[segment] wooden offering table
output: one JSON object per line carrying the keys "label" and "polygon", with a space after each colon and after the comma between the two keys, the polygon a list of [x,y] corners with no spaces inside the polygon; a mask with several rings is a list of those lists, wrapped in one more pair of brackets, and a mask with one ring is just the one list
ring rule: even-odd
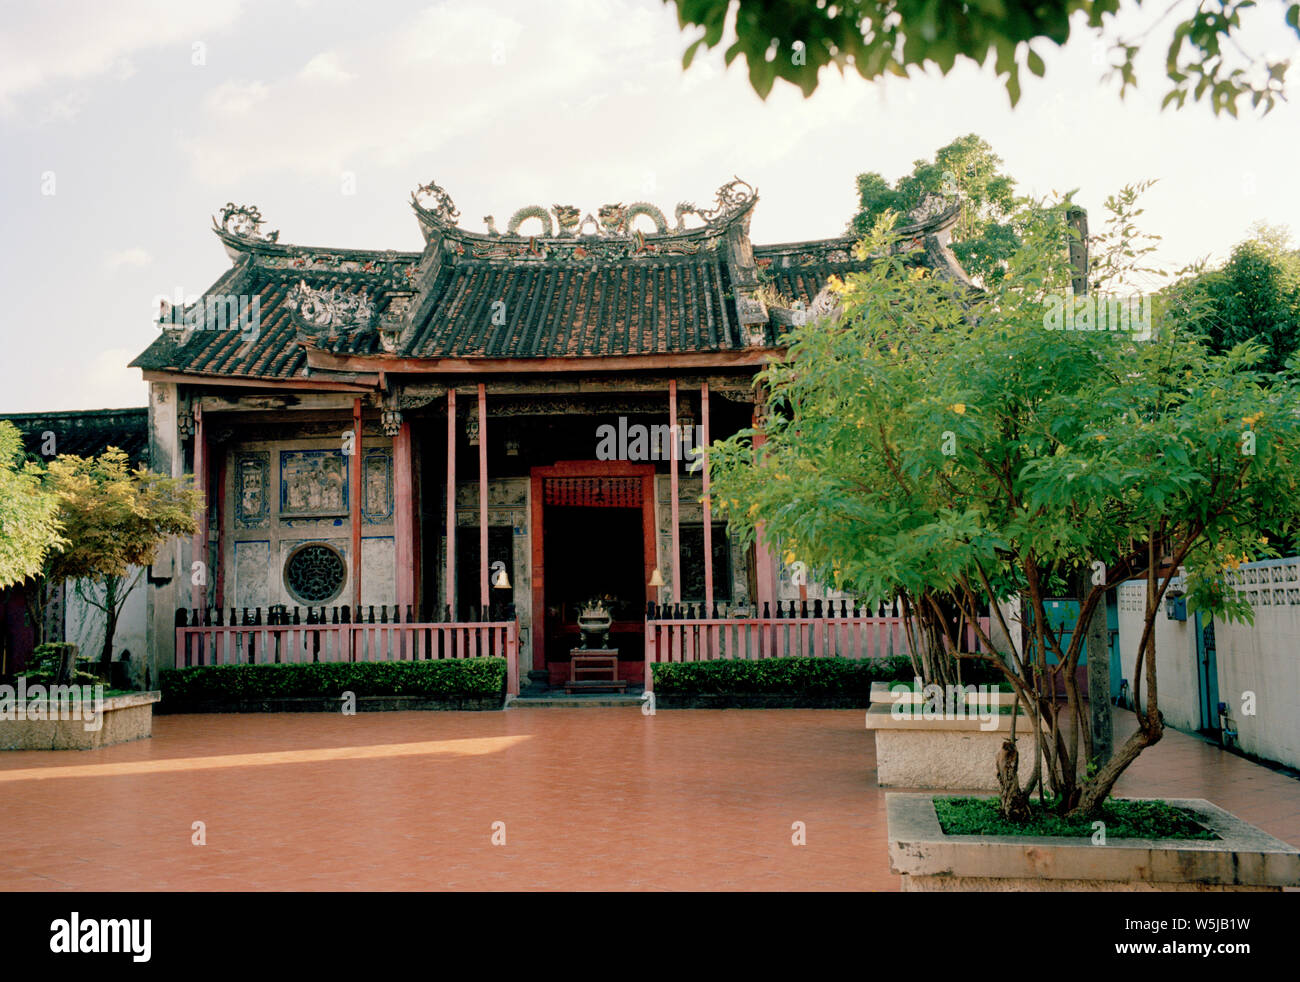
{"label": "wooden offering table", "polygon": [[[571,694],[576,691],[593,690],[604,690],[625,691],[627,683],[618,678],[618,649],[599,649],[575,648],[570,651],[571,661],[570,679],[566,684],[566,692]],[[583,678],[592,674],[609,676],[606,678]]]}

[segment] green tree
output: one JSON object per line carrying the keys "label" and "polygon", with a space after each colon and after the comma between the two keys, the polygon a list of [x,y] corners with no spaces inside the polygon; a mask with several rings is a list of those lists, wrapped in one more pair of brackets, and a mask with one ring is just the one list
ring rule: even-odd
{"label": "green tree", "polygon": [[1169,289],[1170,302],[1178,303],[1194,314],[1197,328],[1213,351],[1223,352],[1246,340],[1256,340],[1266,352],[1258,368],[1266,372],[1278,372],[1300,347],[1300,251],[1289,247],[1289,234],[1285,229],[1260,226],[1252,237],[1236,245],[1224,266],[1192,275]]}
{"label": "green tree", "polygon": [[1014,216],[1024,203],[1014,195],[1015,180],[1001,170],[1002,162],[990,145],[974,133],[959,138],[938,150],[933,161],[916,160],[911,173],[899,179],[893,187],[878,173],[863,173],[858,176],[859,209],[849,223],[849,232],[865,237],[885,212],[911,213],[926,197],[936,195],[949,201],[961,200],[962,212],[953,231],[951,248],[966,271],[982,282],[999,277],[1019,243]]}
{"label": "green tree", "polygon": [[62,544],[59,534],[58,500],[42,483],[44,469],[36,462],[24,462],[21,434],[12,423],[0,420],[0,589],[40,573],[49,550]]}
{"label": "green tree", "polygon": [[[1214,113],[1226,112],[1236,117],[1238,100],[1247,96],[1267,113],[1282,95],[1289,62],[1243,51],[1240,40],[1242,12],[1256,6],[1254,0],[1205,0],[1192,6],[1183,20],[1167,21],[1171,9],[1139,38],[1116,37],[1111,20],[1120,8],[1120,0],[1002,0],[998,2],[941,3],[934,0],[841,0],[831,3],[796,0],[664,0],[676,6],[680,27],[703,28],[703,34],[688,46],[682,62],[687,68],[701,46],[710,49],[726,42],[725,64],[743,54],[752,88],[765,99],[778,77],[799,87],[807,97],[816,89],[822,69],[834,65],[842,74],[851,69],[867,80],[935,68],[946,76],[960,60],[985,65],[991,58],[1013,106],[1019,101],[1021,68],[1041,77],[1047,69],[1041,53],[1049,44],[1064,45],[1073,35],[1089,34],[1108,47],[1112,60],[1107,76],[1119,78],[1121,96],[1137,84],[1135,57],[1154,29],[1167,30],[1166,74],[1169,84],[1163,105],[1208,99]],[[1300,34],[1300,2],[1273,6],[1274,26]]]}
{"label": "green tree", "polygon": [[[903,591],[934,609],[949,652],[996,667],[1015,689],[1037,743],[1033,776],[1025,788],[1018,784],[1014,740],[1004,745],[1002,811],[1007,818],[1025,818],[1032,786],[1063,813],[1093,815],[1132,760],[1161,737],[1154,626],[1173,577],[1185,566],[1192,606],[1232,618],[1250,618],[1250,609],[1224,587],[1223,568],[1247,556],[1272,554],[1261,530],[1300,524],[1300,380],[1294,372],[1268,380],[1254,368],[1262,352],[1253,341],[1212,353],[1164,307],[1152,311],[1147,331],[1094,331],[1099,291],[1144,260],[1148,249],[1135,238],[1136,189],[1110,200],[1114,216],[1103,256],[1128,256],[1127,265],[1111,262],[1089,296],[1074,296],[1064,242],[1069,237],[1068,204],[1031,209],[1006,275],[996,285],[973,295],[890,252],[895,243],[883,221],[861,248],[878,260],[842,286],[839,325],[811,324],[791,332],[787,356],[764,370],[760,379],[769,394],[766,442],[755,448],[749,431],[710,447],[714,502],[741,534],[751,538],[760,522],[768,542],[806,564],[810,574],[871,604]],[[1086,632],[1074,631],[1067,642],[1053,630],[1044,602],[1081,571],[1088,575],[1079,618],[1085,624],[1117,583],[1141,577],[1149,587],[1134,682],[1139,729],[1091,771],[1091,737],[1075,681]],[[1007,637],[1022,636],[1022,650],[998,655],[982,630],[982,653],[961,651],[962,635],[938,609],[946,596],[972,624],[987,609]],[[997,601],[1019,594],[1024,630],[1013,631]],[[1067,308],[1077,330],[1064,330]]]}
{"label": "green tree", "polygon": [[113,638],[121,610],[140,577],[138,568],[152,564],[158,545],[172,537],[193,534],[197,526],[195,515],[202,504],[200,492],[189,486],[189,480],[166,477],[141,466],[131,471],[126,452],[111,446],[101,456],[88,458],[60,454],[48,467],[48,484],[58,501],[58,512],[67,542],[62,550],[49,556],[44,573],[49,582],[85,579],[103,587],[102,591],[81,589],[80,595],[105,614],[105,633],[100,658],[103,665],[111,662]]}

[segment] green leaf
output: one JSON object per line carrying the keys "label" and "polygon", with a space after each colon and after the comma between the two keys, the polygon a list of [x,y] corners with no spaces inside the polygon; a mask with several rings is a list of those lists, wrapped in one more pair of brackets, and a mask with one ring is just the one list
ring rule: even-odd
{"label": "green leaf", "polygon": [[700,46],[704,43],[704,38],[698,39],[689,46],[683,56],[682,62],[682,66],[684,70],[689,68]]}

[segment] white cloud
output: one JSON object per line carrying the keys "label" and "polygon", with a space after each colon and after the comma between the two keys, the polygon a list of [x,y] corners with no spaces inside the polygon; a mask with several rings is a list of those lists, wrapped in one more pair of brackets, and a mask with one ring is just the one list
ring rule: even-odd
{"label": "white cloud", "polygon": [[332,51],[319,53],[309,61],[299,73],[299,78],[309,81],[336,82],[343,82],[355,79],[356,75],[347,71],[342,67],[337,53]]}
{"label": "white cloud", "polygon": [[222,116],[236,116],[246,114],[257,105],[265,101],[269,95],[269,89],[264,83],[257,81],[247,83],[231,80],[221,84],[208,95],[207,104],[212,111]]}
{"label": "white cloud", "polygon": [[[678,194],[677,169],[697,170],[709,160],[704,187],[692,183],[685,193],[701,196],[736,171],[748,172],[757,162],[797,152],[793,141],[839,126],[869,97],[869,88],[830,79],[813,104],[791,90],[760,102],[739,66],[724,72],[702,60],[685,75],[679,67],[683,42],[672,9],[648,7],[633,0],[557,0],[545,6],[516,2],[485,7],[440,5],[393,24],[387,33],[312,57],[305,69],[282,79],[266,79],[275,98],[242,102],[238,121],[219,119],[219,102],[183,144],[198,178],[224,188],[251,176],[288,174],[332,181],[340,168],[355,169],[357,161],[409,171],[411,185],[446,172],[441,162],[454,156],[470,173],[510,173],[511,195],[489,205],[499,213],[519,195],[585,192],[617,196],[639,186],[647,169],[661,174],[664,189]],[[552,178],[530,186],[528,155],[542,152],[552,172],[567,173],[571,191],[555,187]],[[324,110],[319,79],[344,65],[353,82],[330,92]]]}
{"label": "white cloud", "polygon": [[105,257],[104,266],[111,271],[124,267],[141,267],[149,265],[154,259],[146,249],[134,247],[123,250],[112,252]]}
{"label": "white cloud", "polygon": [[[476,5],[471,7],[438,6],[427,9],[396,33],[391,43],[392,56],[403,65],[429,63],[462,65],[501,66],[509,57],[524,32],[524,26],[519,20]],[[561,11],[548,11],[551,15]]]}
{"label": "white cloud", "polygon": [[53,100],[44,107],[39,118],[41,123],[68,122],[75,120],[88,100],[87,92],[78,89],[66,93]]}
{"label": "white cloud", "polygon": [[132,54],[174,44],[179,58],[189,59],[189,45],[228,28],[237,20],[244,0],[206,0],[202,3],[177,4],[169,0],[119,0],[113,3],[52,2],[11,5],[5,9],[4,31],[0,35],[0,111],[12,111],[18,98],[58,80],[82,80],[114,71],[123,79],[123,60]]}

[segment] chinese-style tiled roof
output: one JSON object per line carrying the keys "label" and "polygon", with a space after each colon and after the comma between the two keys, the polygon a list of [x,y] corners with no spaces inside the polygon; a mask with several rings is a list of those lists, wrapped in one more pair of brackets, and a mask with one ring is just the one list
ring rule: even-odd
{"label": "chinese-style tiled roof", "polygon": [[842,278],[845,274],[866,270],[871,260],[854,259],[852,250],[855,240],[850,237],[846,238],[754,247],[755,264],[760,273],[772,286],[778,295],[810,306],[815,298],[825,289],[832,274]]}
{"label": "chinese-style tiled roof", "polygon": [[444,268],[439,280],[437,304],[421,322],[405,351],[406,357],[582,357],[727,350],[743,347],[725,265],[714,255],[593,265],[569,262],[507,265],[471,261]]}
{"label": "chinese-style tiled roof", "polygon": [[[422,253],[317,249],[281,244],[278,232],[263,234],[258,210],[228,205],[214,224],[235,265],[196,304],[182,309],[163,304],[159,338],[131,364],[149,371],[273,382],[329,375],[346,355],[372,372],[388,362],[435,364],[442,360],[635,357],[728,352],[777,346],[780,333],[756,291],[766,280],[785,301],[811,306],[831,277],[866,268],[867,263],[852,256],[852,238],[751,247],[747,229],[757,193],[738,179],[720,188],[713,209],[679,204],[674,228],[657,208],[644,203],[604,206],[597,218],[568,206],[520,208],[501,235],[490,216],[486,235],[460,229],[452,200],[436,184],[421,187],[412,201],[426,244]],[[950,227],[957,211],[950,210],[910,225],[932,264],[965,278],[936,234]],[[530,221],[541,226],[538,236],[522,231]],[[685,227],[690,214],[703,224]],[[653,231],[635,226],[649,218]]]}
{"label": "chinese-style tiled roof", "polygon": [[109,446],[116,447],[127,453],[133,465],[148,464],[147,408],[140,408],[10,414],[0,414],[0,419],[12,422],[23,435],[24,450],[35,457],[45,459],[62,454],[67,454],[85,457],[101,455]]}
{"label": "chinese-style tiled roof", "polygon": [[[373,294],[383,289],[395,274],[402,277],[406,269],[413,268],[419,254],[408,254],[388,260],[382,269],[344,268],[328,265],[336,258],[362,268],[371,260],[339,253],[314,252],[298,266],[292,262],[268,264],[268,256],[245,255],[231,272],[209,290],[205,297],[232,296],[248,310],[248,321],[229,316],[230,307],[202,302],[175,314],[181,330],[161,329],[159,338],[131,364],[143,368],[236,378],[278,380],[304,377],[307,366],[306,352],[293,319],[292,292],[303,280],[320,289],[336,289],[343,295]],[[379,346],[375,334],[346,335],[336,349],[347,353],[371,354]],[[191,315],[196,319],[193,327],[184,324],[184,318]],[[326,263],[317,258],[321,255],[332,257]]]}

